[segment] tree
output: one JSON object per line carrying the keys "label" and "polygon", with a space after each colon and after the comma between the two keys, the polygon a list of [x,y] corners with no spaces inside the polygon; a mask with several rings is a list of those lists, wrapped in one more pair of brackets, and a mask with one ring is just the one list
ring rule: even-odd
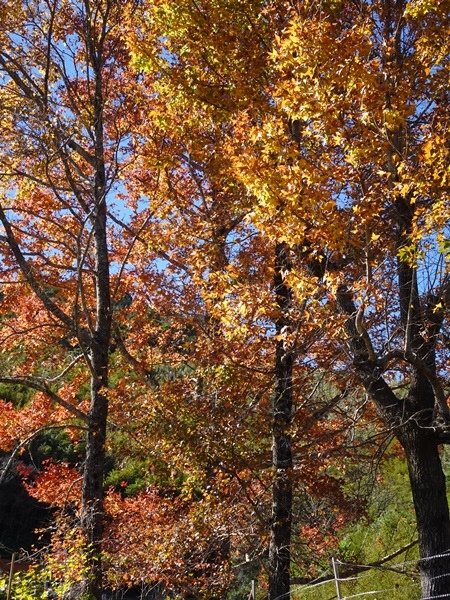
{"label": "tree", "polygon": [[[3,8],[0,36],[2,47],[0,54],[2,141],[0,160],[2,175],[2,193],[0,216],[2,227],[2,328],[4,341],[10,353],[27,354],[2,381],[27,385],[47,399],[48,409],[57,422],[75,420],[86,430],[86,454],[82,468],[83,474],[81,522],[90,568],[85,584],[94,598],[100,599],[102,586],[101,545],[103,526],[103,481],[108,403],[107,395],[113,295],[119,286],[111,287],[110,252],[115,234],[108,225],[108,198],[127,153],[125,142],[130,125],[124,121],[125,63],[126,54],[118,32],[123,9],[120,3],[87,0],[82,2],[12,2]],[[81,381],[90,380],[89,404],[85,406],[74,388],[67,384],[71,376],[73,386],[80,382],[79,364],[84,365]],[[61,408],[59,415],[54,413],[54,403]],[[41,411],[34,417],[46,421]]]}
{"label": "tree", "polygon": [[[369,211],[358,194],[363,185],[372,200],[385,182],[390,193],[398,187],[388,166],[401,171],[398,160],[377,163],[353,129],[352,111],[362,90],[357,75],[366,71],[362,59],[352,67],[353,55],[366,56],[368,22],[378,27],[381,17],[364,16],[353,6],[341,14],[336,6],[295,10],[283,3],[229,1],[126,3],[87,0],[82,3],[10,4],[0,32],[5,49],[0,52],[2,122],[6,144],[0,156],[3,172],[2,234],[3,269],[2,326],[4,347],[13,356],[5,382],[27,385],[36,391],[31,404],[16,412],[5,404],[1,441],[17,448],[48,424],[86,432],[87,453],[83,466],[81,517],[90,572],[84,585],[99,599],[102,583],[103,493],[106,447],[124,462],[132,451],[149,462],[148,489],[132,500],[112,491],[108,496],[109,532],[117,547],[107,546],[113,581],[127,584],[141,573],[182,590],[211,597],[227,587],[233,554],[260,556],[269,548],[269,598],[289,594],[290,569],[302,555],[291,553],[292,498],[330,497],[330,538],[349,514],[349,504],[340,484],[342,466],[332,466],[332,458],[357,450],[349,433],[354,426],[353,412],[363,412],[365,404],[344,403],[359,374],[372,394],[374,354],[383,333],[375,310],[378,301],[391,302],[393,286],[383,296],[374,283],[391,282],[395,243],[387,260],[381,245],[382,232],[390,231],[384,249],[395,237],[387,225],[396,221],[380,199]],[[145,564],[140,551],[124,559],[125,530],[141,545],[155,530],[173,554]],[[408,340],[424,334],[404,296],[387,315],[389,345],[400,340],[401,328],[392,325],[403,310]],[[49,494],[48,482],[75,482],[78,473],[50,463],[36,482],[36,494]],[[421,377],[420,386],[441,390],[428,355],[405,357]],[[396,248],[406,260],[398,264],[405,282],[416,270],[414,248],[402,238]],[[321,551],[330,543],[315,517],[304,516],[302,543],[321,536]],[[381,61],[372,79],[371,110],[386,93],[386,83],[378,83]],[[349,134],[350,151],[337,141],[341,112]],[[320,59],[322,65],[291,81],[292,61],[300,70]],[[376,366],[377,380],[398,354],[391,351]],[[348,94],[335,89],[335,74],[348,76]],[[342,248],[342,230],[364,226],[363,242],[350,231]],[[328,91],[311,105],[310,82]],[[390,136],[393,113],[382,109],[384,133]],[[403,370],[397,366],[385,386],[403,383]],[[349,41],[346,54],[326,50],[342,40]],[[399,235],[413,238],[415,219]],[[340,109],[330,102],[330,94],[342,99]],[[343,353],[342,330],[351,335]],[[359,360],[349,365],[348,346]],[[438,318],[438,299],[429,315]],[[437,340],[438,321],[430,336]],[[108,419],[114,434],[106,436]],[[327,372],[328,386],[319,385]],[[127,68],[131,56],[136,70]]]}
{"label": "tree", "polygon": [[[269,598],[289,594],[290,555],[293,487],[297,476],[293,467],[290,431],[295,410],[293,399],[304,408],[296,417],[306,416],[305,435],[320,421],[330,418],[337,399],[322,399],[329,412],[308,401],[313,395],[315,366],[308,365],[307,350],[317,335],[317,326],[311,322],[300,326],[306,315],[303,300],[295,301],[288,276],[293,258],[288,237],[258,232],[259,223],[250,186],[240,172],[237,153],[251,123],[261,124],[266,116],[275,113],[268,55],[275,33],[282,30],[288,20],[281,7],[266,4],[227,2],[178,3],[176,9],[168,2],[145,5],[135,16],[139,29],[130,28],[136,64],[142,72],[155,77],[160,111],[158,122],[165,135],[172,158],[166,158],[167,191],[162,220],[170,214],[173,222],[181,223],[182,245],[179,235],[164,251],[165,255],[178,256],[173,265],[187,260],[201,298],[197,313],[202,315],[209,350],[197,356],[198,364],[211,363],[211,357],[228,360],[248,373],[256,369],[266,376],[262,389],[271,396],[271,406],[266,415],[264,430],[272,433],[273,501],[272,515],[264,524],[271,532],[269,556]],[[202,377],[202,388],[208,394],[208,376]],[[234,390],[235,408],[240,393]],[[242,242],[246,238],[254,241],[251,246]],[[337,418],[330,429],[339,427]]]}
{"label": "tree", "polygon": [[[439,456],[439,445],[448,442],[448,411],[445,388],[447,353],[445,325],[448,307],[448,280],[445,249],[446,149],[435,150],[446,120],[447,96],[443,83],[448,67],[448,48],[442,36],[448,25],[448,7],[404,2],[321,4],[320,10],[306,4],[290,11],[290,24],[275,43],[272,58],[275,78],[274,101],[279,111],[258,124],[258,144],[254,125],[236,154],[239,173],[259,200],[256,210],[263,230],[287,241],[298,256],[298,263],[291,273],[295,294],[308,303],[323,334],[314,359],[325,365],[337,364],[342,374],[343,365],[358,377],[387,427],[393,431],[403,447],[407,459],[419,535],[423,597],[437,597],[448,592],[450,529],[444,476]],[[281,132],[289,126],[294,142]]]}
{"label": "tree", "polygon": [[306,317],[300,331],[306,338],[316,331],[316,341],[308,349],[309,362],[324,367],[339,389],[362,384],[386,428],[394,433],[402,445],[408,463],[420,541],[422,584],[424,598],[448,593],[450,526],[444,478],[439,456],[439,445],[448,441],[448,410],[446,398],[447,342],[445,327],[448,308],[447,241],[446,227],[448,150],[444,139],[448,118],[448,95],[445,83],[448,73],[448,4],[402,0],[385,2],[232,3],[185,2],[174,11],[163,0],[147,11],[148,30],[158,23],[163,53],[138,38],[139,65],[150,72],[163,61],[161,90],[170,90],[170,119],[189,103],[191,116],[207,130],[215,124],[224,131],[227,180],[238,180],[248,191],[249,218],[271,243],[288,244],[292,265],[284,285],[292,287],[293,303],[304,307]]}

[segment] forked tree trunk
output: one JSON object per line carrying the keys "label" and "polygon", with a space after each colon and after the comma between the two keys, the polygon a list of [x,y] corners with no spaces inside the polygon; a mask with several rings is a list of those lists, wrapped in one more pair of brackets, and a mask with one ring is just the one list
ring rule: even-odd
{"label": "forked tree trunk", "polygon": [[[364,340],[356,326],[357,310],[350,293],[343,285],[337,295],[338,305],[342,313],[349,316],[345,326],[353,353],[355,367],[368,394],[372,399],[385,425],[391,429],[405,450],[416,517],[420,554],[420,569],[423,600],[435,598],[450,598],[450,521],[445,478],[439,453],[440,440],[433,426],[433,412],[435,408],[434,390],[427,378],[418,368],[411,366],[409,395],[405,398],[398,398],[379,372],[377,366],[371,359]],[[411,317],[407,325],[412,331],[412,346],[429,370],[434,371],[434,357],[432,341],[427,344],[419,332],[426,326],[419,327],[418,316],[415,323]],[[409,289],[415,281],[409,276]],[[401,265],[403,272],[408,267]],[[417,305],[414,312],[419,315]],[[411,308],[411,302],[406,307]]]}
{"label": "forked tree trunk", "polygon": [[[293,401],[292,379],[293,365],[293,356],[287,341],[278,338],[276,347],[275,386],[273,405],[272,438],[273,464],[274,477],[273,482],[273,497],[269,552],[269,600],[280,598],[288,600],[290,596],[290,558],[293,486],[292,471],[292,451],[289,431],[292,417]],[[287,244],[277,244],[275,266],[274,289],[281,315],[276,324],[277,335],[282,335],[290,325],[287,311],[291,302],[291,293],[284,280],[289,267]]]}

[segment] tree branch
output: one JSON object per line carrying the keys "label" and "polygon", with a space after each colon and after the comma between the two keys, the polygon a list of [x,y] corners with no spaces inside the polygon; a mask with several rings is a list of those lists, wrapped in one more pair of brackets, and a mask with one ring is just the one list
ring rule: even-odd
{"label": "tree branch", "polygon": [[0,377],[0,383],[4,383],[16,385],[22,385],[43,393],[47,395],[52,400],[63,407],[85,423],[89,422],[88,416],[83,412],[72,405],[50,389],[50,388],[42,383],[39,383],[36,379],[32,379],[27,377]]}

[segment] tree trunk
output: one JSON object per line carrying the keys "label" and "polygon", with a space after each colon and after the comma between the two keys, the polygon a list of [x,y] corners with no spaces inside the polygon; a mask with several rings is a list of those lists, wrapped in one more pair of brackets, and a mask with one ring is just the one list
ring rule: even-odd
{"label": "tree trunk", "polygon": [[[106,177],[103,116],[104,105],[103,92],[103,53],[104,33],[96,40],[93,28],[87,18],[89,58],[95,75],[93,108],[94,110],[93,135],[95,142],[95,168],[93,186],[94,211],[92,219],[95,268],[96,319],[95,330],[91,332],[90,348],[91,370],[91,404],[89,414],[89,427],[86,458],[83,482],[82,507],[82,524],[89,547],[88,552],[88,579],[84,585],[96,600],[102,600],[102,569],[101,554],[104,523],[103,504],[103,487],[105,456],[105,447],[108,411],[108,402],[105,392],[108,386],[109,349],[111,334],[111,302],[106,199]],[[107,1],[104,22],[105,26],[109,6]],[[89,18],[89,4],[86,3],[86,12]]]}
{"label": "tree trunk", "polygon": [[102,592],[102,572],[101,553],[103,533],[103,481],[105,457],[105,448],[107,413],[108,406],[106,396],[98,390],[98,382],[93,381],[91,392],[91,409],[89,415],[89,430],[87,438],[87,446],[83,477],[82,502],[82,509],[81,522],[88,548],[88,576],[84,587],[97,600],[101,600]]}
{"label": "tree trunk", "polygon": [[[288,600],[290,596],[290,557],[293,485],[292,474],[292,450],[289,432],[292,416],[293,404],[292,397],[293,393],[292,388],[293,356],[287,341],[283,339],[277,339],[275,375],[276,380],[273,410],[272,434],[273,440],[273,468],[274,472],[271,532],[269,550],[269,600],[281,598]],[[291,292],[284,282],[285,273],[289,270],[288,249],[287,244],[278,244],[276,248],[276,257],[274,287],[281,315],[276,324],[277,335],[283,335],[289,327],[289,319],[286,314],[291,302]]]}
{"label": "tree trunk", "polygon": [[420,567],[423,599],[432,598],[450,598],[450,521],[446,490],[446,482],[436,441],[430,433],[412,425],[405,434],[400,436],[406,455],[415,510],[421,560]]}
{"label": "tree trunk", "polygon": [[86,456],[83,477],[81,524],[88,544],[88,576],[84,586],[96,600],[101,600],[102,592],[102,570],[101,555],[103,532],[103,487],[105,456],[105,447],[108,411],[108,401],[105,392],[108,386],[108,366],[111,329],[109,266],[107,243],[106,214],[105,201],[101,200],[94,226],[94,237],[96,268],[96,297],[97,301],[96,324],[90,343],[91,375],[91,402],[89,414],[89,428],[87,437]]}
{"label": "tree trunk", "polygon": [[82,513],[81,520],[86,540],[89,545],[88,552],[88,578],[84,585],[96,600],[101,600],[102,592],[102,570],[101,555],[103,532],[103,486],[108,405],[108,401],[105,392],[108,386],[108,367],[111,326],[109,269],[107,242],[106,215],[105,202],[101,201],[94,227],[94,235],[96,266],[96,296],[97,300],[96,327],[90,342],[91,374],[91,402],[89,414],[89,427],[87,439],[86,457],[83,476],[82,505]]}

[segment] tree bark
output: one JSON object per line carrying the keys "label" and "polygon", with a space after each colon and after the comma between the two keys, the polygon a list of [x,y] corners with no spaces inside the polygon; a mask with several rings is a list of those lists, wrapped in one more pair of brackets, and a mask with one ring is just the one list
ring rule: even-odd
{"label": "tree bark", "polygon": [[89,431],[87,437],[87,446],[83,477],[82,498],[82,509],[81,522],[88,548],[88,577],[85,583],[85,587],[96,600],[101,600],[102,590],[102,572],[101,553],[103,533],[103,481],[105,458],[106,425],[108,404],[105,394],[100,391],[99,381],[93,378],[91,390],[91,408],[89,414]]}
{"label": "tree bark", "polygon": [[438,449],[436,442],[428,433],[414,426],[408,428],[400,437],[406,455],[415,510],[419,538],[421,583],[423,598],[450,598],[450,521],[446,490],[446,484]]}
{"label": "tree bark", "polygon": [[291,292],[285,282],[285,275],[289,271],[288,246],[282,242],[276,248],[274,287],[281,315],[276,324],[277,340],[275,374],[276,383],[273,404],[272,440],[274,474],[271,531],[269,549],[269,600],[280,598],[290,599],[290,557],[293,485],[292,472],[292,451],[289,431],[291,423],[293,406],[292,376],[293,372],[293,355],[289,347],[289,342],[282,338],[289,327],[289,318],[287,312],[291,303]]}

